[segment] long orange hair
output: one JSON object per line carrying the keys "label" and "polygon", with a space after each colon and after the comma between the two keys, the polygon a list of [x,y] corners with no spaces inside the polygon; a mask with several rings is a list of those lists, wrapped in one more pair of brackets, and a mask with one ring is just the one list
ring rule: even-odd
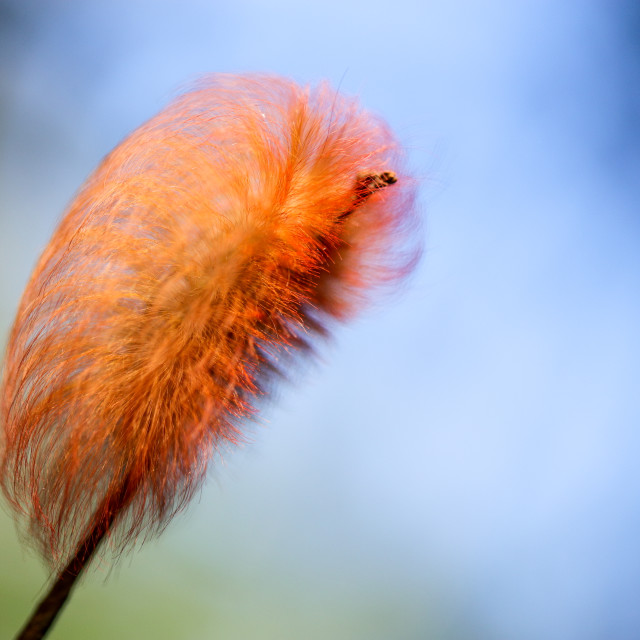
{"label": "long orange hair", "polygon": [[[6,352],[0,403],[2,428],[0,477],[5,495],[27,525],[31,538],[55,571],[60,569],[91,530],[105,522],[113,552],[118,552],[140,537],[159,532],[200,486],[212,453],[225,443],[241,439],[241,422],[255,411],[255,402],[295,348],[307,346],[331,318],[344,319],[359,307],[371,285],[394,282],[407,271],[416,255],[413,239],[412,181],[403,173],[400,149],[384,123],[324,85],[312,90],[273,76],[208,76],[122,142],[93,173],[70,206],[39,261],[24,292]],[[120,512],[116,525],[110,526],[115,510]]]}

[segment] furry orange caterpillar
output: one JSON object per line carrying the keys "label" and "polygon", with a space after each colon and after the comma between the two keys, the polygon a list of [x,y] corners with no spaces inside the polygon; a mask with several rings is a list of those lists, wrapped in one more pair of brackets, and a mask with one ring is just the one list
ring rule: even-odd
{"label": "furry orange caterpillar", "polygon": [[396,281],[409,270],[416,253],[412,238],[412,181],[402,174],[400,150],[384,123],[323,85],[312,90],[273,76],[217,75],[205,78],[126,139],[102,162],[71,204],[34,271],[24,294],[8,344],[1,394],[2,450],[0,477],[6,498],[27,524],[29,534],[55,572],[78,573],[104,536],[116,554],[141,537],[159,532],[200,486],[212,453],[224,443],[240,440],[241,421],[255,412],[255,401],[295,346],[304,348],[331,318],[345,319],[362,304],[367,288]]}

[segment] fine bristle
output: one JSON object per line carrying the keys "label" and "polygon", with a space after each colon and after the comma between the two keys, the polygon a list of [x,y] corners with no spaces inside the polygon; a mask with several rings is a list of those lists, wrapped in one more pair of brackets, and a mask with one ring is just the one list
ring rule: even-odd
{"label": "fine bristle", "polygon": [[5,495],[27,525],[28,535],[55,571],[60,568],[97,524],[111,522],[115,501],[122,512],[108,537],[114,553],[163,528],[199,487],[212,454],[226,443],[240,441],[242,421],[254,414],[256,402],[294,350],[304,351],[331,318],[346,319],[362,305],[370,288],[395,282],[408,271],[416,255],[416,243],[411,240],[413,182],[403,173],[401,152],[384,123],[324,85],[312,90],[274,76],[208,76],[131,135],[107,156],[71,204],[35,269],[25,291],[8,344],[1,394],[2,448],[0,476]]}

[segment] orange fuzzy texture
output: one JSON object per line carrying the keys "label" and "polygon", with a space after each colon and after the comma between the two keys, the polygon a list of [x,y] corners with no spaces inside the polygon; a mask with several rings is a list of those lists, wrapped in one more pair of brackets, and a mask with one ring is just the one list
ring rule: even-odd
{"label": "orange fuzzy texture", "polygon": [[[239,440],[241,421],[254,413],[256,401],[294,347],[304,347],[330,318],[345,319],[362,304],[364,291],[375,284],[394,282],[406,272],[416,253],[411,249],[412,183],[402,172],[400,149],[383,123],[328,87],[302,88],[287,80],[268,76],[217,75],[205,78],[122,142],[101,164],[74,199],[38,263],[25,290],[8,345],[1,392],[2,453],[0,477],[6,497],[25,523],[31,540],[54,570],[59,570],[96,526],[105,523],[112,552],[118,553],[138,539],[160,531],[199,487],[212,454],[225,443]],[[399,181],[354,206],[354,188],[358,175],[390,169],[397,173]]]}

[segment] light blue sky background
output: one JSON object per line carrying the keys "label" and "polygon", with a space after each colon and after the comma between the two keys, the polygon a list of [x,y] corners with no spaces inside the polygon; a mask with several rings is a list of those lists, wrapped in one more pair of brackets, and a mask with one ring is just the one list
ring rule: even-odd
{"label": "light blue sky background", "polygon": [[[77,593],[51,637],[190,638],[456,639],[583,640],[636,638],[640,632],[640,478],[637,470],[640,408],[640,254],[640,14],[634,2],[554,1],[245,2],[89,1],[0,1],[0,334],[4,340],[29,272],[68,201],[99,160],[130,131],[158,111],[183,83],[206,71],[270,71],[313,83],[325,77],[387,119],[408,148],[411,166],[423,182],[420,199],[426,244],[425,258],[403,295],[382,304],[337,333],[320,366],[310,368],[296,386],[282,389],[243,450],[229,453],[213,471],[199,501],[163,535],[114,569],[98,568]],[[12,633],[29,611],[45,576],[36,559],[22,552],[8,514],[0,513],[1,632]]]}

